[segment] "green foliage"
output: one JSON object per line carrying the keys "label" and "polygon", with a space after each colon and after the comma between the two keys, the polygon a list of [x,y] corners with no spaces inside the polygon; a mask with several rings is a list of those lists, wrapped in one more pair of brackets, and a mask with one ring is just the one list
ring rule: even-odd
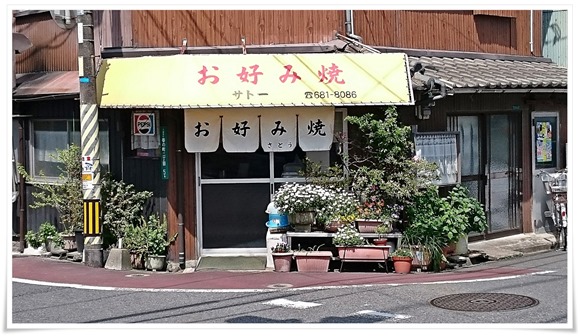
{"label": "green foliage", "polygon": [[404,231],[404,240],[411,245],[421,245],[426,247],[431,255],[434,269],[438,269],[440,261],[445,259],[440,249],[451,243],[457,242],[460,237],[473,231],[482,232],[486,229],[487,223],[483,206],[475,198],[468,196],[466,188],[457,184],[450,192],[447,197],[439,197],[437,186],[432,186],[426,189],[414,198],[414,203],[407,207],[406,211],[410,224]]}
{"label": "green foliage", "polygon": [[412,139],[411,127],[402,125],[398,120],[395,107],[388,107],[384,113],[384,118],[379,119],[373,114],[367,114],[360,116],[349,116],[345,119],[350,123],[358,127],[361,133],[358,142],[353,142],[353,157],[348,162],[353,178],[352,184],[353,190],[363,201],[369,200],[373,197],[378,200],[384,200],[385,204],[406,206],[419,191],[436,179],[436,166],[423,160],[415,159],[414,145]]}
{"label": "green foliage", "polygon": [[134,253],[142,254],[146,253],[147,249],[147,242],[146,227],[140,224],[127,226],[124,228],[125,232],[123,240],[123,248],[127,249]]}
{"label": "green foliage", "polygon": [[[81,154],[80,148],[76,145],[72,144],[66,149],[57,149],[57,155],[52,157],[60,163],[59,168],[61,172],[56,183],[39,182],[35,180],[28,174],[23,166],[18,166],[18,172],[24,177],[27,182],[40,190],[32,193],[34,197],[34,203],[29,206],[32,208],[39,208],[47,206],[55,208],[58,211],[60,223],[64,226],[64,233],[71,234],[76,229],[82,229],[83,225],[83,201],[81,173],[82,175]],[[43,176],[42,171],[39,175]]]}
{"label": "green foliage", "polygon": [[344,119],[357,128],[352,131],[357,134],[349,144],[349,154],[341,154],[341,163],[324,170],[318,165],[307,163],[305,173],[306,181],[322,185],[335,185],[354,193],[359,202],[358,213],[358,218],[377,219],[388,221],[395,225],[401,221],[400,214],[404,207],[410,204],[415,196],[435,179],[437,169],[436,165],[423,160],[416,159],[412,135],[410,127],[402,125],[397,119],[397,113],[395,107],[388,107],[382,116],[370,113],[360,116],[349,116]]}
{"label": "green foliage", "polygon": [[412,251],[410,249],[401,247],[401,248],[396,249],[391,255],[391,256],[396,257],[413,257]]}
{"label": "green foliage", "polygon": [[273,253],[286,253],[291,252],[290,246],[287,243],[283,242],[279,242],[273,247],[271,247],[272,254]]}
{"label": "green foliage", "polygon": [[146,240],[146,253],[149,255],[166,255],[168,246],[177,238],[177,233],[170,239],[167,238],[168,232],[166,217],[164,215],[162,220],[160,222],[159,216],[155,215],[151,215],[148,219],[142,218],[142,226],[143,224]]}
{"label": "green foliage", "polygon": [[441,240],[443,244],[453,243],[458,241],[460,237],[473,231],[482,232],[486,229],[487,223],[483,206],[475,198],[468,196],[466,188],[460,185],[456,185],[450,192],[448,196],[443,198],[438,195],[437,187],[433,186],[425,190],[420,194],[415,197],[415,202],[407,208],[407,214],[411,224],[406,230],[410,236],[417,237],[435,237]]}
{"label": "green foliage", "polygon": [[469,196],[467,188],[458,184],[451,190],[446,198],[450,205],[454,210],[455,214],[453,214],[465,222],[465,228],[464,233],[475,232],[481,233],[485,231],[487,227],[487,220],[483,205],[474,197]]}
{"label": "green foliage", "polygon": [[39,226],[38,236],[41,241],[46,242],[50,239],[56,247],[60,247],[64,246],[64,241],[57,229],[52,223],[48,222],[44,222]]}
{"label": "green foliage", "polygon": [[41,247],[44,242],[44,241],[40,235],[32,230],[31,230],[26,233],[25,238],[29,247],[36,248]]}
{"label": "green foliage", "polygon": [[102,201],[102,210],[103,225],[114,235],[117,240],[126,236],[128,228],[139,225],[145,202],[154,194],[149,191],[136,191],[133,184],[127,184],[123,181],[116,181],[108,174],[103,177],[101,193]]}
{"label": "green foliage", "polygon": [[392,231],[392,225],[389,223],[384,223],[386,222],[379,224],[375,229],[375,233],[377,233],[378,237],[381,238],[385,236],[390,232]]}
{"label": "green foliage", "polygon": [[332,243],[336,246],[354,246],[369,245],[365,238],[363,238],[355,227],[354,224],[348,223],[339,228],[335,234],[332,239]]}

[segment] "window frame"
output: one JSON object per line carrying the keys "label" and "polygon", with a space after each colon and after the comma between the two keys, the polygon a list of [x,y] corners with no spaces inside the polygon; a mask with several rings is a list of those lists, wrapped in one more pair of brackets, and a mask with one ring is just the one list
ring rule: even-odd
{"label": "window frame", "polygon": [[[59,184],[59,176],[49,175],[41,175],[36,173],[36,167],[37,165],[35,151],[36,147],[35,140],[36,124],[44,122],[65,122],[67,130],[67,146],[73,143],[79,146],[82,151],[81,143],[76,143],[74,137],[74,132],[76,132],[76,128],[74,124],[78,122],[80,124],[80,120],[73,118],[40,118],[29,120],[29,130],[30,138],[28,148],[29,148],[28,152],[29,168],[28,173],[34,181],[55,184]],[[106,119],[99,119],[99,138],[102,139],[104,135],[109,140],[110,136],[108,120]],[[107,155],[104,163],[102,159],[104,157],[101,155],[101,172],[109,171],[110,163],[109,155]],[[100,152],[103,153],[103,147],[100,143]],[[79,127],[79,142],[80,140],[80,125]],[[107,154],[110,148],[106,148]],[[111,141],[107,141],[109,145]],[[105,125],[106,130],[103,129]]]}

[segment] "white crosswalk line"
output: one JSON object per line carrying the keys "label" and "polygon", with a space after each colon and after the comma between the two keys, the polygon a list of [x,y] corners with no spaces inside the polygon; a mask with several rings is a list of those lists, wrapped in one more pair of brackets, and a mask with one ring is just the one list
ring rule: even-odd
{"label": "white crosswalk line", "polygon": [[412,316],[407,315],[395,314],[387,312],[379,312],[371,310],[364,310],[356,313],[356,314],[361,315],[370,315],[382,317],[386,318],[399,319],[407,319],[411,317]]}
{"label": "white crosswalk line", "polygon": [[279,306],[290,308],[304,309],[319,306],[322,304],[317,303],[298,301],[293,301],[285,299],[276,299],[269,301],[263,303],[265,304]]}

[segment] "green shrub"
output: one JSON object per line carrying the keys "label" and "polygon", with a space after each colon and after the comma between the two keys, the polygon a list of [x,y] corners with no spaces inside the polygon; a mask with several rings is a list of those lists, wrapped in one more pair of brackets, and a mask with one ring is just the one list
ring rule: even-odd
{"label": "green shrub", "polygon": [[44,242],[44,241],[40,236],[39,234],[31,230],[26,233],[25,238],[26,241],[29,247],[36,248],[41,247]]}
{"label": "green shrub", "polygon": [[[34,203],[30,204],[30,208],[52,207],[56,209],[59,215],[59,220],[63,227],[63,233],[72,234],[74,230],[83,228],[83,199],[81,173],[82,175],[81,154],[80,147],[76,145],[72,144],[66,149],[57,149],[57,155],[50,155],[56,160],[63,165],[58,167],[61,171],[57,183],[48,183],[35,180],[27,173],[23,166],[18,166],[18,171],[27,181],[39,190],[31,193],[34,197]],[[43,176],[42,171],[39,175]]]}
{"label": "green shrub", "polygon": [[[146,201],[154,194],[149,191],[136,191],[133,184],[127,184],[123,181],[119,181],[112,179],[108,173],[107,175],[103,176],[102,183],[101,195],[103,227],[114,236],[117,241],[122,238],[126,237],[128,230],[132,230],[136,225],[140,225],[140,220]],[[123,238],[124,248],[129,248],[124,245],[128,240]]]}

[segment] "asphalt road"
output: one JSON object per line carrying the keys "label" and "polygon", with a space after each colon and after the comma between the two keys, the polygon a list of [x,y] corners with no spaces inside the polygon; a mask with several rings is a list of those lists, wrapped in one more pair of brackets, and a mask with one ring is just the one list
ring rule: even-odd
{"label": "asphalt road", "polygon": [[[484,267],[510,266],[535,268],[544,271],[531,275],[519,275],[498,280],[488,279],[443,283],[355,286],[319,288],[314,289],[300,288],[281,289],[276,291],[230,292],[201,291],[165,292],[80,289],[12,282],[11,312],[9,328],[50,327],[62,327],[62,323],[93,323],[97,326],[138,327],[148,323],[152,327],[167,324],[192,324],[185,327],[213,328],[230,327],[236,324],[259,329],[265,326],[272,328],[319,327],[321,323],[329,327],[346,327],[352,324],[381,328],[398,326],[431,327],[488,327],[525,326],[534,329],[546,329],[571,328],[572,321],[568,305],[567,254],[561,251],[551,251],[523,257],[487,263]],[[449,295],[469,293],[508,294],[501,298],[499,306],[491,311],[470,311],[445,309],[431,304],[431,300]],[[530,306],[526,298],[536,302]]]}

